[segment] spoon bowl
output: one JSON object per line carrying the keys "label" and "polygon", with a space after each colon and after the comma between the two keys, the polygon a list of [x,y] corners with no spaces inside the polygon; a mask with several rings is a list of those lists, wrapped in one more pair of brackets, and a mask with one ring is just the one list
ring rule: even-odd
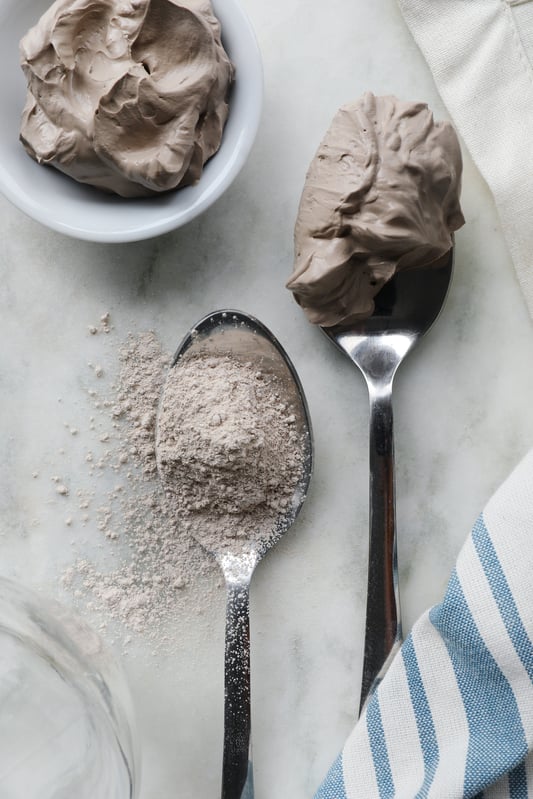
{"label": "spoon bowl", "polygon": [[444,304],[453,272],[453,248],[431,267],[400,271],[376,294],[374,312],[370,317],[350,324],[321,329],[341,349],[360,370],[367,384],[370,402],[370,433],[369,446],[370,492],[368,583],[362,683],[360,705],[361,711],[402,642],[396,544],[394,457],[392,394],[393,380],[400,363],[435,322]]}
{"label": "spoon bowl", "polygon": [[[253,363],[263,373],[273,376],[285,403],[291,409],[302,450],[302,468],[290,500],[282,512],[274,519],[268,533],[257,536],[251,530],[249,537],[236,539],[230,546],[223,540],[217,545],[198,536],[199,543],[208,549],[216,559],[223,573],[227,594],[226,617],[224,731],[222,787],[221,799],[253,799],[253,775],[251,751],[249,593],[252,575],[258,563],[289,529],[295,520],[306,497],[312,470],[312,430],[306,401],[297,373],[280,343],[264,325],[252,316],[236,310],[219,310],[201,319],[182,341],[171,364],[171,369],[178,369],[185,363],[184,356],[228,356],[244,364]],[[168,490],[172,490],[165,473],[160,455],[158,422],[156,453],[159,473]]]}

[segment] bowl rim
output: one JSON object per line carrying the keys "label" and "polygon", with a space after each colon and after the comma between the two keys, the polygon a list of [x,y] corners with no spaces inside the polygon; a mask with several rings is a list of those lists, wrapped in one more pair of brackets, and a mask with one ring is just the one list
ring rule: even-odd
{"label": "bowl rim", "polygon": [[[217,201],[238,175],[248,158],[256,137],[262,113],[264,86],[264,76],[261,54],[256,35],[249,18],[238,0],[211,0],[216,16],[221,22],[223,39],[225,26],[224,18],[233,20],[241,35],[246,37],[246,47],[248,54],[246,74],[246,95],[254,101],[248,103],[237,132],[235,145],[226,156],[227,160],[206,190],[202,191],[189,205],[172,209],[161,206],[161,214],[154,219],[148,219],[143,223],[125,230],[118,224],[102,230],[81,220],[67,222],[56,215],[52,216],[47,209],[26,190],[22,191],[17,181],[0,160],[0,192],[17,208],[31,218],[50,229],[76,239],[102,243],[125,243],[139,241],[155,237],[179,228],[198,216]],[[156,195],[152,198],[140,198],[146,202],[171,199],[175,191],[191,193],[201,185],[201,179],[192,186]],[[122,198],[104,194],[107,200],[121,204],[138,202],[138,198]],[[72,181],[71,177],[63,176],[65,180]],[[209,161],[216,159],[219,151]]]}

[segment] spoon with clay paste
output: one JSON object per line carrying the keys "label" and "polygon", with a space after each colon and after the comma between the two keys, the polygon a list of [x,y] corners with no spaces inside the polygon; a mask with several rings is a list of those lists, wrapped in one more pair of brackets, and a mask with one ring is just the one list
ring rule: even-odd
{"label": "spoon with clay paste", "polygon": [[453,270],[453,248],[433,266],[400,271],[376,294],[374,312],[369,318],[344,325],[321,329],[353,361],[365,378],[370,398],[370,435],[369,442],[370,498],[368,584],[362,685],[360,703],[361,709],[387,669],[402,641],[396,547],[395,496],[392,396],[393,380],[400,363],[435,322],[445,302]]}
{"label": "spoon with clay paste", "polygon": [[[291,499],[284,510],[277,516],[269,533],[255,540],[251,536],[239,545],[238,551],[229,551],[225,545],[215,546],[198,537],[199,543],[210,550],[223,572],[227,593],[225,651],[225,685],[222,799],[254,799],[251,742],[250,669],[249,590],[254,568],[268,551],[287,531],[295,520],[307,493],[312,469],[312,434],[308,410],[303,390],[295,370],[285,351],[269,330],[256,319],[242,312],[231,310],[216,311],[203,318],[184,338],[173,359],[170,369],[179,369],[184,356],[230,355],[244,363],[252,363],[262,372],[274,375],[282,389],[283,400],[294,415],[301,443],[303,467]],[[158,432],[156,450],[159,473],[168,491],[173,491],[160,458],[161,447]]]}

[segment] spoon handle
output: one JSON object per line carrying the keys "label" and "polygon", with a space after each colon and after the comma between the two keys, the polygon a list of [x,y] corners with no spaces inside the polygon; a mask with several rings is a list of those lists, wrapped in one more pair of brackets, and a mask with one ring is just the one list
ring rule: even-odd
{"label": "spoon handle", "polygon": [[235,582],[227,580],[226,630],[225,649],[225,680],[224,735],[222,789],[221,795],[222,799],[253,799],[253,774],[250,739],[251,723],[250,690],[249,581]]}
{"label": "spoon handle", "polygon": [[370,402],[370,436],[369,445],[370,493],[369,557],[365,638],[360,711],[364,706],[368,695],[400,643],[401,635],[396,546],[394,455],[392,393],[392,380],[377,384],[367,379]]}

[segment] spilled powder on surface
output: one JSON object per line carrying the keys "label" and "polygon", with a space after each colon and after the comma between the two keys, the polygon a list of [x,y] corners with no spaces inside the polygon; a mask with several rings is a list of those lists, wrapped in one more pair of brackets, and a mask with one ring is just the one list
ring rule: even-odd
{"label": "spilled powder on surface", "polygon": [[[155,454],[155,427],[157,410],[169,360],[154,332],[130,335],[120,350],[120,374],[107,397],[89,388],[89,394],[96,413],[89,420],[89,433],[85,461],[87,472],[82,483],[91,485],[91,490],[71,489],[71,504],[66,510],[65,525],[84,529],[89,536],[98,536],[105,552],[113,556],[116,565],[107,572],[88,557],[79,557],[62,575],[63,586],[73,595],[79,605],[102,620],[101,626],[106,627],[108,621],[116,622],[128,632],[141,635],[160,645],[160,630],[178,613],[191,580],[216,569],[210,557],[194,540],[179,520],[179,506],[175,499],[164,491],[157,473]],[[82,550],[82,542],[77,545],[77,551]]]}

